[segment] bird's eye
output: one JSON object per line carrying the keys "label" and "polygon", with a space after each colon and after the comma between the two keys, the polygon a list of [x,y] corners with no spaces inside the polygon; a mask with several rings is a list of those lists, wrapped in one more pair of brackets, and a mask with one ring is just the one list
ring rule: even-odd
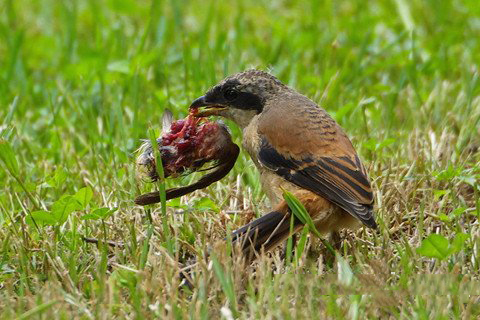
{"label": "bird's eye", "polygon": [[227,101],[231,101],[235,100],[238,96],[238,91],[233,89],[228,89],[224,91],[224,97]]}

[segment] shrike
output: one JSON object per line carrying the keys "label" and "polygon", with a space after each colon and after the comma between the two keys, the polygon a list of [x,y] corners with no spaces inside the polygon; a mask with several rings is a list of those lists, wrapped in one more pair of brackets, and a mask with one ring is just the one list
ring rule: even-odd
{"label": "shrike", "polygon": [[[243,129],[243,146],[248,152],[259,171],[262,187],[273,205],[273,211],[235,231],[232,236],[234,242],[241,242],[244,250],[248,252],[271,249],[290,236],[290,220],[291,212],[283,197],[283,190],[287,190],[294,194],[305,207],[319,232],[325,234],[334,234],[344,228],[354,229],[363,224],[371,228],[377,227],[373,214],[373,194],[367,173],[350,140],[341,128],[327,112],[310,99],[285,85],[269,73],[257,70],[249,70],[228,77],[212,88],[203,96],[195,100],[191,105],[199,117],[214,115],[221,116],[232,120]],[[300,221],[294,220],[294,232],[301,230],[303,225]]]}

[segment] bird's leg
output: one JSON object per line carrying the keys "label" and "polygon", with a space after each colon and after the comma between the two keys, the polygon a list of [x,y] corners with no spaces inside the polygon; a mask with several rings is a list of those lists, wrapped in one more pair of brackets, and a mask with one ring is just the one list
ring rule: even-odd
{"label": "bird's leg", "polygon": [[333,267],[335,262],[335,257],[336,253],[341,251],[340,250],[342,245],[342,239],[339,232],[335,230],[330,233],[330,234],[325,244],[331,248],[325,248],[325,253],[323,256],[323,260],[325,265],[329,267]]}
{"label": "bird's leg", "polygon": [[[303,223],[296,217],[292,213],[286,201],[282,200],[275,207],[274,211],[250,223],[234,232],[232,236],[232,242],[241,243],[244,253],[252,258],[262,249],[266,251],[272,249],[278,245],[285,242],[291,234],[295,234],[303,228]],[[329,217],[332,216],[328,214],[332,209],[332,204],[327,200],[307,190],[297,190],[292,193],[304,206],[307,212],[310,214],[311,218],[321,225],[329,225]],[[293,232],[289,229],[292,216],[294,220]],[[287,255],[284,248],[282,258]]]}
{"label": "bird's leg", "polygon": [[332,231],[329,237],[329,241],[332,246],[336,251],[340,251],[342,244],[343,240],[340,235],[339,231],[335,230],[336,231]]}

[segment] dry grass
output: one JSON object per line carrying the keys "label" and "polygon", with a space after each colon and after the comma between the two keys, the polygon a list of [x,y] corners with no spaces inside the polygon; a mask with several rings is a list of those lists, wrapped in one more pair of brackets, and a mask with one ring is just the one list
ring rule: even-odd
{"label": "dry grass", "polygon": [[[206,2],[88,1],[69,2],[8,0],[0,4],[0,294],[0,318],[70,318],[74,319],[149,318],[368,318],[473,319],[480,316],[479,280],[480,260],[480,89],[478,71],[480,13],[476,1],[353,1],[341,3],[309,1],[271,2],[246,0],[232,6],[215,1]],[[343,246],[334,264],[319,240],[309,237],[306,250],[292,262],[280,258],[280,251],[262,255],[253,265],[246,265],[223,237],[269,209],[250,159],[242,152],[233,171],[220,182],[168,204],[166,216],[158,205],[147,208],[133,206],[134,196],[156,187],[136,179],[134,152],[150,127],[158,131],[163,108],[170,107],[178,118],[186,115],[188,103],[225,75],[253,65],[271,69],[280,79],[323,104],[351,136],[355,146],[367,164],[375,190],[378,231],[345,232]],[[193,289],[180,288],[179,271],[195,257]],[[34,225],[31,217],[54,217],[60,205],[76,203],[69,215]],[[186,185],[199,174],[167,181],[167,186]],[[81,237],[112,241],[116,246],[88,244]],[[237,144],[242,134],[229,122]],[[96,219],[84,218],[95,212]]]}

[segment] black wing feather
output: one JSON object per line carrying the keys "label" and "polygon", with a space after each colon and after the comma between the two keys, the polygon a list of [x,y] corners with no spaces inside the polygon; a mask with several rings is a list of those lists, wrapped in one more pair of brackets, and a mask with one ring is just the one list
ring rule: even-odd
{"label": "black wing feather", "polygon": [[[356,155],[355,159],[356,164],[350,159],[346,157],[340,157],[336,159],[331,157],[321,157],[317,159],[309,157],[299,160],[283,156],[263,137],[259,154],[259,159],[261,163],[288,181],[293,183],[298,186],[311,191],[325,198],[339,206],[361,221],[367,226],[373,228],[377,227],[373,215],[373,195],[370,188],[370,184],[361,165],[360,161]],[[354,170],[343,164],[348,164],[358,170]]]}

